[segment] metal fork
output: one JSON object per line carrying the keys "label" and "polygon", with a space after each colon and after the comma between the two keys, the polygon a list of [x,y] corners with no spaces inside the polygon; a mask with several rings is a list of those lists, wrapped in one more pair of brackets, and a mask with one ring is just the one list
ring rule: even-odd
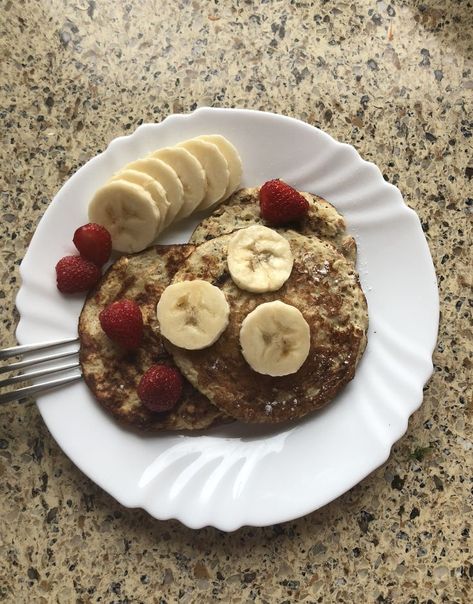
{"label": "metal fork", "polygon": [[[73,362],[37,369],[35,367],[44,363],[77,355],[78,349],[61,352],[55,352],[31,359],[22,360],[0,366],[0,374],[28,368],[33,369],[0,381],[0,388],[24,381],[74,369],[78,369],[79,373],[46,381],[43,381],[8,392],[0,394],[0,404],[20,399],[27,396],[31,396],[50,389],[81,379],[80,366],[77,357]],[[32,345],[24,345],[7,348],[0,350],[0,361],[16,357],[22,357],[61,346],[80,342],[77,338],[59,340]]]}

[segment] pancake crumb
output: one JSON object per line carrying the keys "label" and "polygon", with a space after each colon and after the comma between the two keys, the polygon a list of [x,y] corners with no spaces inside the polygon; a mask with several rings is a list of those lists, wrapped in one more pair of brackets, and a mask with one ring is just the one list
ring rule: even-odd
{"label": "pancake crumb", "polygon": [[219,369],[220,363],[220,359],[217,358],[210,366],[210,367],[211,370],[215,370]]}

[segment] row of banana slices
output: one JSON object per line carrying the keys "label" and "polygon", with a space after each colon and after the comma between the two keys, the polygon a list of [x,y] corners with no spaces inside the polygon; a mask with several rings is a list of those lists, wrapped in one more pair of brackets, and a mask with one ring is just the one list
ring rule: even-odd
{"label": "row of banana slices", "polygon": [[[308,356],[310,348],[310,328],[300,311],[294,307],[277,300],[261,304],[246,316],[240,328],[240,343],[243,356],[250,366],[259,373],[274,376],[281,376],[295,373],[302,365]],[[228,326],[230,309],[223,291],[206,281],[198,279],[173,283],[164,290],[157,305],[157,316],[162,335],[176,346],[191,350],[197,350],[212,345]],[[237,231],[229,243],[227,261],[230,273],[235,283],[242,289],[259,293],[278,290],[289,277],[293,264],[293,257],[289,242],[278,233],[264,226],[256,225]]]}
{"label": "row of banana slices", "polygon": [[129,163],[96,192],[88,207],[89,221],[104,226],[111,234],[113,249],[120,252],[133,253],[141,251],[150,245],[157,236],[171,224],[197,211],[206,210],[225,200],[238,188],[242,173],[241,159],[235,147],[222,135],[213,134],[200,136],[182,142],[174,146],[160,149],[143,158]]}

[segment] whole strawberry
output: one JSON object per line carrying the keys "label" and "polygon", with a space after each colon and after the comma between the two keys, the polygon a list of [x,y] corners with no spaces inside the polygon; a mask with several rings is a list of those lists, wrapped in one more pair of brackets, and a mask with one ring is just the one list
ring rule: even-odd
{"label": "whole strawberry", "polygon": [[102,329],[111,340],[126,350],[132,350],[138,348],[142,342],[143,334],[143,320],[141,310],[138,304],[131,300],[123,299],[114,302],[105,307],[99,314],[99,319]]}
{"label": "whole strawberry", "polygon": [[112,242],[110,234],[103,226],[93,223],[89,223],[80,227],[75,231],[73,239],[74,244],[82,256],[96,264],[97,266],[101,266],[109,260],[112,248]]}
{"label": "whole strawberry", "polygon": [[75,293],[87,291],[93,287],[97,283],[101,276],[100,268],[92,262],[79,256],[65,256],[57,263],[55,268],[56,272],[57,284],[58,289],[63,293]]}
{"label": "whole strawberry", "polygon": [[307,215],[309,207],[308,201],[295,189],[279,179],[268,181],[262,185],[259,193],[260,205],[260,213],[263,219],[276,226],[281,225],[300,220]]}
{"label": "whole strawberry", "polygon": [[183,380],[181,375],[178,370],[172,367],[165,365],[156,364],[150,367],[142,377],[138,386],[137,392],[140,399],[147,408],[155,412],[162,412],[172,409],[178,401],[182,393]]}

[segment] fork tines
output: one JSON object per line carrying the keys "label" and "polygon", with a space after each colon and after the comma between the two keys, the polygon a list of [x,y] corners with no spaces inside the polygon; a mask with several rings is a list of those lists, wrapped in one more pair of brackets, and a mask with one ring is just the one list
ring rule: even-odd
{"label": "fork tines", "polygon": [[[80,367],[78,358],[65,364],[57,364],[53,366],[47,366],[35,370],[36,366],[56,360],[77,355],[78,349],[54,352],[41,356],[7,364],[0,367],[0,374],[27,368],[33,369],[0,381],[0,388],[28,380],[35,379],[49,375],[77,369],[73,374],[38,383],[0,394],[0,404],[16,400],[75,381],[81,378]],[[78,343],[78,338],[59,340],[31,345],[24,345],[6,348],[0,351],[0,361],[14,357],[27,357],[32,354],[50,350],[57,347]]]}

